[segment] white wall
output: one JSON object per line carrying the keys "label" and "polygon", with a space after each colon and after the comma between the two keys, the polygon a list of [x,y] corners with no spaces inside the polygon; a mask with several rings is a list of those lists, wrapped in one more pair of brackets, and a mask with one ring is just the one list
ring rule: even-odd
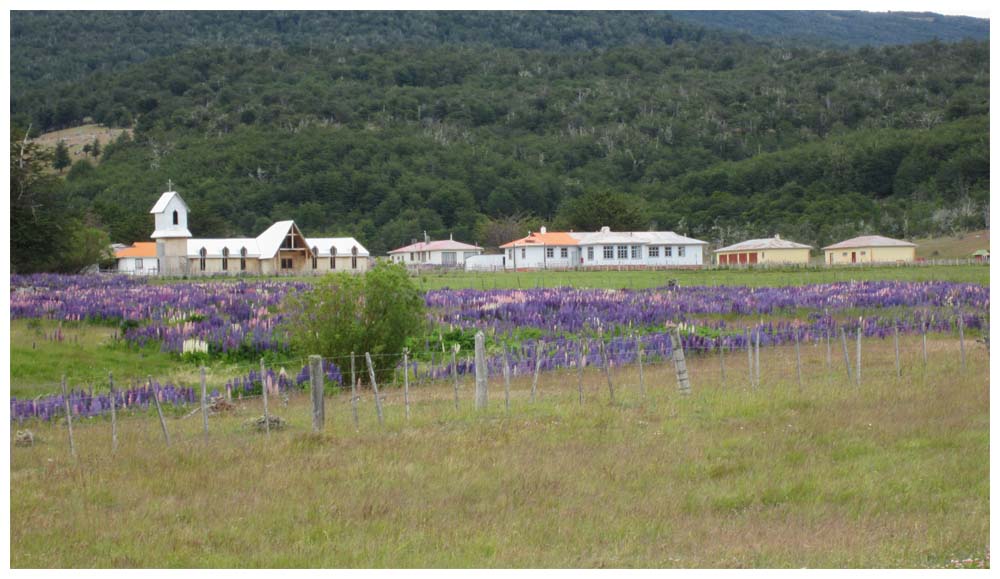
{"label": "white wall", "polygon": [[133,275],[153,275],[158,274],[158,259],[154,257],[137,258],[133,257],[117,258],[117,268],[118,272]]}
{"label": "white wall", "polygon": [[[613,256],[610,260],[604,257],[604,245],[580,246],[584,257],[583,267],[634,267],[638,266],[657,267],[686,266],[698,266],[703,264],[703,245],[668,246],[658,245],[651,246],[659,248],[659,255],[655,257],[649,257],[649,245],[639,245],[639,259],[632,259],[632,244],[628,245],[628,259],[618,259],[618,250],[619,244],[613,244]],[[588,259],[589,250],[592,246],[594,254],[594,260]],[[666,256],[665,247],[671,247],[671,257]],[[679,247],[684,247],[684,256],[679,256]]]}

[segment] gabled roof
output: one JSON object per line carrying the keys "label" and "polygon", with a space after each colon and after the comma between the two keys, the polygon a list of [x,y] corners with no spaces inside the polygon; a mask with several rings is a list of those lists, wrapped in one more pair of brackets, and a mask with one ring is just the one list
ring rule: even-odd
{"label": "gabled roof", "polygon": [[481,247],[452,240],[439,240],[428,242],[420,242],[398,248],[388,252],[389,254],[400,253],[424,251],[466,250],[481,250]]}
{"label": "gabled roof", "polygon": [[531,232],[528,236],[509,242],[500,246],[502,248],[526,246],[573,246],[578,245],[578,241],[572,234],[565,232],[548,232],[544,233],[536,232]]}
{"label": "gabled roof", "polygon": [[241,256],[241,249],[246,248],[247,252],[246,256],[257,258],[261,256],[256,238],[241,238],[207,239],[204,238],[200,239],[187,239],[187,253],[188,257],[195,258],[199,257],[202,248],[206,249],[206,257],[212,257],[214,258],[223,257],[223,250],[228,249],[230,258],[237,258]]}
{"label": "gabled roof", "polygon": [[135,242],[132,246],[119,249],[115,251],[115,258],[138,258],[157,257],[156,242]]}
{"label": "gabled roof", "polygon": [[670,231],[613,232],[606,228],[596,232],[575,232],[570,234],[580,240],[580,245],[623,244],[685,245],[707,245],[707,242],[683,236]]}
{"label": "gabled roof", "polygon": [[177,192],[170,191],[163,193],[159,199],[154,205],[150,212],[152,214],[162,213],[164,211],[171,200],[176,197],[184,207],[186,210],[190,211],[189,208]]}
{"label": "gabled roof", "polygon": [[305,238],[310,248],[316,248],[316,253],[318,257],[329,257],[331,247],[335,247],[338,256],[348,256],[352,255],[352,248],[356,247],[358,251],[357,255],[367,257],[370,253],[354,237],[338,237],[334,238]]}
{"label": "gabled roof", "polygon": [[916,244],[900,240],[893,239],[876,235],[862,236],[850,239],[822,248],[823,250],[872,247],[916,247]]}
{"label": "gabled roof", "polygon": [[276,222],[257,237],[258,248],[262,259],[268,259],[274,257],[277,253],[283,241],[292,229],[301,237],[304,239],[294,222],[290,220]]}
{"label": "gabled roof", "polygon": [[794,242],[776,236],[772,238],[754,239],[745,241],[715,250],[716,253],[733,251],[789,249],[812,249],[812,246],[807,245]]}

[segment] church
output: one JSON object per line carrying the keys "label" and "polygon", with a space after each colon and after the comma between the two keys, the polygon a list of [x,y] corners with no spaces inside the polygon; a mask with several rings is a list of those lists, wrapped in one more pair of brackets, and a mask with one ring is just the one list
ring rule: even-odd
{"label": "church", "polygon": [[150,211],[154,215],[155,229],[151,237],[155,242],[158,274],[168,276],[230,275],[306,275],[342,271],[359,273],[369,270],[370,253],[352,237],[320,238],[306,238],[293,221],[279,221],[256,237],[215,239],[193,238],[187,227],[188,207],[177,191],[164,192]]}

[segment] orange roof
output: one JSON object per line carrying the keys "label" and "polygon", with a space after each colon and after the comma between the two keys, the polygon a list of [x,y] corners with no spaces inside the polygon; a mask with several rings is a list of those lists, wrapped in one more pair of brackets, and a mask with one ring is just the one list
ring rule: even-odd
{"label": "orange roof", "polygon": [[540,233],[534,232],[525,237],[509,242],[500,246],[500,248],[506,248],[520,246],[536,245],[540,246],[549,245],[561,246],[570,245],[578,245],[579,241],[570,234],[566,232],[552,232]]}
{"label": "orange roof", "polygon": [[126,258],[133,257],[137,258],[142,257],[157,257],[156,246],[156,242],[136,242],[130,247],[117,250],[115,253],[115,258]]}

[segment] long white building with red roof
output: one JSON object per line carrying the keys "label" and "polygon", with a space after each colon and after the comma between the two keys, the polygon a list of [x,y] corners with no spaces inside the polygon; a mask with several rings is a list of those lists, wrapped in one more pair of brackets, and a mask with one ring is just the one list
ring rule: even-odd
{"label": "long white building with red roof", "polygon": [[612,232],[608,226],[596,232],[548,232],[544,227],[538,232],[531,232],[525,237],[512,241],[500,246],[504,253],[504,268],[510,270],[553,269],[581,268],[588,269],[633,269],[699,267],[703,265],[703,251],[708,242],[686,237],[669,231],[644,231]]}

